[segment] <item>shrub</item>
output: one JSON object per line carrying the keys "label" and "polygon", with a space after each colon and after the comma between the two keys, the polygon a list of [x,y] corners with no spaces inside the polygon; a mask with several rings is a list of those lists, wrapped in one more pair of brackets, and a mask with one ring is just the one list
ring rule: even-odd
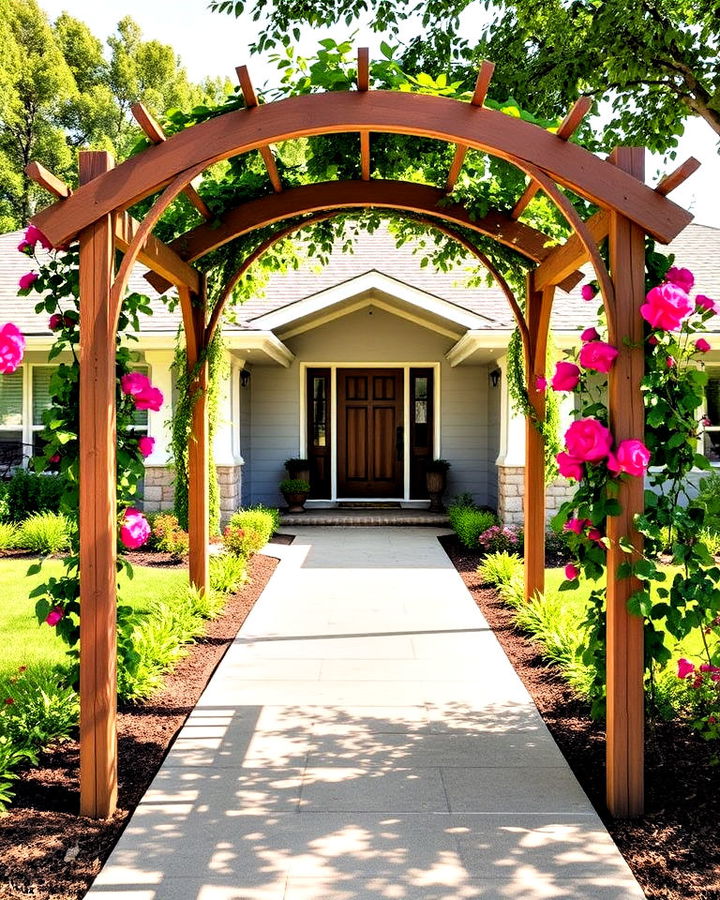
{"label": "shrub", "polygon": [[283,493],[309,493],[310,489],[310,485],[307,480],[294,478],[296,479],[284,479],[279,484],[279,490]]}
{"label": "shrub", "polygon": [[168,553],[175,559],[184,559],[189,553],[189,534],[181,528],[176,516],[168,514],[159,514],[152,517],[151,532],[151,547],[159,551]]}
{"label": "shrub", "polygon": [[10,789],[17,776],[16,771],[26,760],[34,764],[38,761],[34,751],[27,747],[21,747],[15,746],[8,736],[0,735],[0,812],[4,811],[13,799],[15,793]]}
{"label": "shrub", "polygon": [[[41,512],[47,512],[56,513],[60,512],[60,502],[64,487],[64,479],[60,476],[30,472],[24,469],[18,469],[9,480],[3,483],[3,492],[6,505],[6,517],[12,521],[19,522],[30,515]],[[3,512],[0,508],[0,519]]]}
{"label": "shrub", "polygon": [[0,522],[7,522],[10,518],[10,514],[9,503],[7,497],[7,482],[3,481],[0,481]]}
{"label": "shrub", "polygon": [[709,530],[715,532],[720,533],[720,472],[714,472],[700,482],[698,495],[696,499],[705,508],[705,517],[704,526]]}
{"label": "shrub", "polygon": [[246,559],[242,556],[231,554],[217,554],[210,557],[210,585],[212,590],[224,594],[232,593],[236,591],[248,580]]}
{"label": "shrub", "polygon": [[18,529],[13,523],[0,521],[0,551],[13,549],[17,546],[18,538]]}
{"label": "shrub", "polygon": [[700,534],[700,539],[712,556],[717,556],[720,552],[720,533],[706,529],[705,528]]}
{"label": "shrub", "polygon": [[477,571],[485,584],[497,585],[511,582],[514,578],[523,576],[523,561],[518,555],[505,552],[498,552],[487,555],[478,567]]}
{"label": "shrub", "polygon": [[79,721],[79,697],[68,681],[67,673],[57,667],[38,666],[27,670],[23,667],[15,678],[0,678],[0,696],[3,707],[0,717],[0,733],[10,738],[16,746],[26,746],[39,750],[54,741],[68,739]]}
{"label": "shrub", "polygon": [[279,510],[271,509],[261,507],[239,510],[232,516],[229,522],[229,527],[242,529],[246,534],[244,539],[245,555],[249,555],[259,550],[267,543],[279,526]]}
{"label": "shrub", "polygon": [[477,542],[479,535],[497,523],[497,518],[493,513],[475,508],[475,507],[457,506],[449,507],[448,514],[450,524],[462,543],[470,549],[478,549]]}
{"label": "shrub", "polygon": [[54,513],[36,513],[25,519],[20,528],[18,538],[18,546],[40,553],[48,554],[57,553],[68,548],[70,543],[71,527],[70,521],[60,514]]}
{"label": "shrub", "polygon": [[478,544],[481,550],[485,553],[505,553],[522,549],[523,541],[522,530],[516,527],[508,526],[493,525],[478,536]]}
{"label": "shrub", "polygon": [[227,601],[225,594],[211,589],[206,593],[197,589],[193,585],[187,588],[190,603],[193,614],[201,619],[208,620],[216,619],[222,613]]}

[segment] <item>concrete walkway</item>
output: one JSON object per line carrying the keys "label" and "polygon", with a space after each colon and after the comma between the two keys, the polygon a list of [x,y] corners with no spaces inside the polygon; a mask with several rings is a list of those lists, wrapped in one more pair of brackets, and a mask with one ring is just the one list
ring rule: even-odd
{"label": "concrete walkway", "polygon": [[471,898],[564,898],[599,900],[642,898],[643,894],[554,743],[523,686],[430,529],[416,528],[297,529],[293,546],[268,548],[284,559],[210,683],[89,894],[95,900],[464,900]]}

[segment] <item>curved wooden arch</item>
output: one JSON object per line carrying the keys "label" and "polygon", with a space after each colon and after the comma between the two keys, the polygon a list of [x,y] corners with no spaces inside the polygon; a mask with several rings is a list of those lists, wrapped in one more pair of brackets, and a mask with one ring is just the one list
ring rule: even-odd
{"label": "curved wooden arch", "polygon": [[539,127],[500,112],[451,99],[419,94],[372,91],[310,94],[227,113],[189,128],[125,161],[121,165],[80,187],[75,193],[36,215],[33,220],[55,247],[63,245],[102,216],[130,206],[160,189],[188,167],[203,163],[205,168],[218,161],[290,139],[328,134],[372,131],[425,137],[474,148],[506,160],[530,174],[528,166],[535,166],[554,180],[601,206],[617,211],[665,244],[673,238],[693,219],[691,215],[632,176],[577,145],[568,142]]}
{"label": "curved wooden arch", "polygon": [[[205,333],[205,345],[209,344],[213,337],[224,309],[236,285],[253,263],[257,261],[270,247],[291,234],[309,225],[341,215],[341,211],[319,211],[303,221],[283,228],[266,239],[248,255],[228,281],[221,295],[213,308]],[[413,217],[413,221],[419,222],[427,227],[440,231],[459,243],[472,253],[491,274],[507,299],[521,335],[526,352],[530,349],[530,336],[526,320],[514,294],[507,281],[487,256],[462,235],[445,225],[427,218]]]}
{"label": "curved wooden arch", "polygon": [[[438,218],[483,234],[514,250],[535,262],[542,262],[552,250],[548,235],[496,211],[475,220],[460,203],[447,204],[447,194],[441,189],[411,182],[374,179],[370,181],[320,182],[290,189],[248,201],[225,213],[219,222],[204,223],[172,241],[170,246],[190,263],[242,234],[300,215],[322,211],[371,207],[407,211]],[[169,288],[170,282],[157,278],[152,281],[159,290],[162,283]]]}

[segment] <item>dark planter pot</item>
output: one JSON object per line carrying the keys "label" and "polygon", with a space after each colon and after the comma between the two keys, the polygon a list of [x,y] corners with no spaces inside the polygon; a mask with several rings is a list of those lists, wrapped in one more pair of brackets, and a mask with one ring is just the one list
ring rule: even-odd
{"label": "dark planter pot", "polygon": [[304,512],[304,504],[308,496],[308,492],[286,492],[282,491],[285,500],[288,505],[288,513],[299,513]]}
{"label": "dark planter pot", "polygon": [[287,467],[288,477],[291,479],[295,479],[310,482],[310,474],[309,465],[297,467],[293,466]]}
{"label": "dark planter pot", "polygon": [[426,473],[426,485],[430,499],[430,504],[429,511],[441,513],[445,511],[442,501],[442,496],[446,489],[447,477],[446,472],[430,471]]}

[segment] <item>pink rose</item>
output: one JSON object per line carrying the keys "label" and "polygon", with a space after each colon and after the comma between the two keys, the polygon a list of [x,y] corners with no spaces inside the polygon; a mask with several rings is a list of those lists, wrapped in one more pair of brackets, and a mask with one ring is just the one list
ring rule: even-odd
{"label": "pink rose", "polygon": [[573,564],[571,563],[566,565],[564,571],[566,579],[570,581],[577,579],[581,571]]}
{"label": "pink rose", "polygon": [[61,458],[59,454],[54,454],[54,455],[50,457],[49,462],[54,465],[58,464],[59,463]]}
{"label": "pink rose", "polygon": [[152,386],[151,382],[144,374],[137,372],[131,372],[121,377],[121,390],[127,395],[132,396],[136,409],[141,410],[149,409],[155,411],[159,411],[163,402],[163,396],[160,390]]}
{"label": "pink rose", "polygon": [[33,248],[31,244],[27,240],[23,239],[17,246],[17,250],[22,253],[27,255],[32,253]]}
{"label": "pink rose", "polygon": [[670,356],[667,357],[666,362],[666,367],[668,368],[672,368],[676,366],[676,361],[674,357],[670,355]]}
{"label": "pink rose", "polygon": [[720,673],[720,668],[710,664],[701,664],[699,668],[700,672],[713,673]]}
{"label": "pink rose", "polygon": [[572,456],[565,452],[559,452],[556,457],[559,472],[563,477],[570,478],[579,481],[584,477],[584,468],[582,461]]}
{"label": "pink rose", "polygon": [[617,349],[607,343],[597,340],[592,340],[584,344],[580,351],[579,358],[579,362],[584,368],[589,369],[603,373],[609,372],[615,359],[618,355]]}
{"label": "pink rose", "polygon": [[705,353],[710,351],[712,349],[711,346],[707,340],[703,338],[699,338],[695,343],[695,348],[697,352]]}
{"label": "pink rose", "polygon": [[59,607],[55,607],[47,614],[45,621],[49,626],[53,627],[57,625],[64,615],[63,610]]}
{"label": "pink rose", "polygon": [[43,248],[47,250],[52,250],[52,245],[41,231],[34,225],[29,225],[25,232],[25,240],[31,248],[34,248],[37,243],[40,243]]}
{"label": "pink rose", "polygon": [[538,376],[535,383],[537,392],[544,392],[547,388],[547,379],[543,376]]}
{"label": "pink rose", "polygon": [[587,534],[588,539],[598,543],[601,543],[603,539],[602,533],[596,528],[591,528]]}
{"label": "pink rose", "polygon": [[556,369],[551,381],[552,388],[557,391],[572,391],[577,386],[580,376],[580,369],[575,364],[567,362],[557,362]]}
{"label": "pink rose", "polygon": [[150,526],[145,517],[140,511],[135,508],[129,508],[124,511],[123,523],[120,530],[120,538],[124,546],[130,549],[136,549],[144,544],[147,540],[151,532]]}
{"label": "pink rose", "polygon": [[648,343],[652,346],[657,346],[659,342],[657,337],[655,335],[651,335],[648,339]]}
{"label": "pink rose", "polygon": [[51,315],[49,321],[49,326],[50,330],[55,331],[60,329],[63,325],[63,315],[56,313]]}
{"label": "pink rose", "polygon": [[16,371],[23,359],[25,344],[25,338],[16,326],[12,323],[8,323],[0,329],[0,373],[5,374],[10,374]]}
{"label": "pink rose", "polygon": [[643,477],[647,470],[650,458],[650,451],[641,441],[634,439],[629,439],[620,442],[614,454],[610,454],[608,458],[608,468],[612,471],[618,473],[625,473],[637,477]]}
{"label": "pink rose", "polygon": [[155,438],[150,436],[141,436],[138,441],[138,448],[143,457],[146,458],[152,454],[155,443]]}
{"label": "pink rose", "polygon": [[691,290],[695,282],[694,275],[687,269],[672,266],[668,271],[665,277],[666,281],[678,287],[687,293]]}
{"label": "pink rose", "polygon": [[22,276],[19,280],[19,285],[20,289],[25,290],[29,289],[38,278],[39,276],[36,272],[29,272]]}
{"label": "pink rose", "polygon": [[695,672],[695,665],[685,658],[679,658],[677,664],[677,677],[683,679]]}
{"label": "pink rose", "polygon": [[566,522],[563,527],[563,530],[574,533],[579,536],[583,532],[587,525],[591,524],[589,520],[573,517]]}
{"label": "pink rose", "polygon": [[697,308],[699,308],[710,311],[715,311],[715,302],[710,298],[705,295],[698,294],[695,299],[695,304]]}
{"label": "pink rose", "polygon": [[587,462],[595,462],[607,457],[610,452],[613,440],[609,429],[596,419],[590,417],[578,419],[570,425],[565,435],[565,446],[569,454],[577,460]]}
{"label": "pink rose", "polygon": [[581,289],[581,293],[582,299],[586,301],[590,301],[596,296],[597,292],[596,288],[590,283],[585,283]]}
{"label": "pink rose", "polygon": [[686,292],[672,283],[665,283],[652,289],[646,295],[646,301],[640,308],[641,315],[653,328],[670,331],[678,330],[681,324],[692,311],[693,306]]}
{"label": "pink rose", "polygon": [[581,335],[581,341],[586,342],[596,341],[599,340],[600,336],[596,329],[593,327],[584,330]]}

